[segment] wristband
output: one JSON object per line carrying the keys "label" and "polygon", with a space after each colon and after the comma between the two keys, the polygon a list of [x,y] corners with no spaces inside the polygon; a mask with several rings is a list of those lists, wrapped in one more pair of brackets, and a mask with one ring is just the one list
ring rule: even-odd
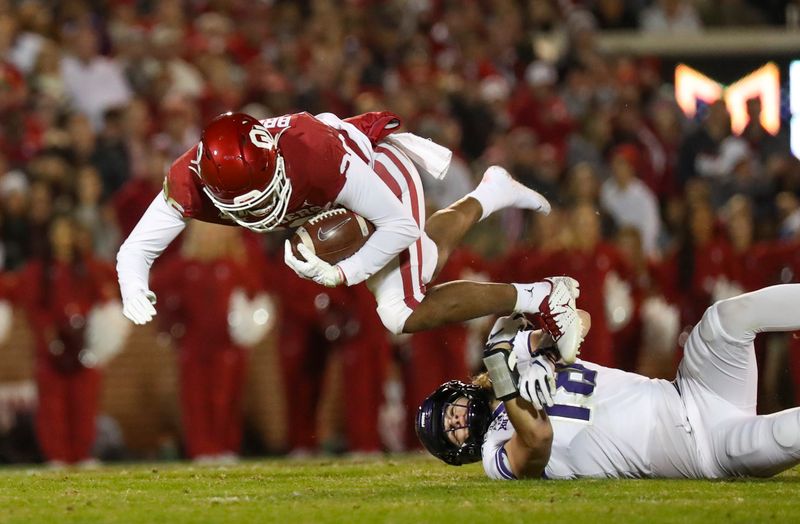
{"label": "wristband", "polygon": [[503,401],[512,399],[519,395],[518,388],[519,374],[515,369],[511,369],[508,360],[512,350],[511,344],[504,342],[495,344],[485,351],[483,361],[486,367],[493,386],[494,393],[497,399]]}

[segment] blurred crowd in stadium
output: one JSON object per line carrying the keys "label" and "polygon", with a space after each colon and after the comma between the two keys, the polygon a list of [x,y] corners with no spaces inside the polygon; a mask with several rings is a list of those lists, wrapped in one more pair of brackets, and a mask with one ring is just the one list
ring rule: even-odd
{"label": "blurred crowd in stadium", "polygon": [[[93,309],[118,295],[112,263],[117,249],[159,190],[168,165],[197,141],[203,124],[222,111],[241,110],[259,118],[300,111],[346,116],[384,108],[398,113],[407,129],[451,148],[456,153],[446,180],[426,187],[427,204],[435,211],[471,191],[486,166],[499,163],[550,199],[555,209],[547,218],[508,211],[477,228],[462,251],[454,255],[441,280],[478,275],[497,281],[529,282],[552,274],[567,274],[581,281],[580,306],[592,313],[593,328],[581,354],[587,359],[655,376],[671,376],[686,332],[713,300],[772,283],[795,281],[800,273],[800,166],[783,133],[773,136],[759,124],[759,99],[748,102],[750,121],[741,136],[734,135],[724,103],[710,104],[696,121],[688,121],[679,110],[658,59],[604,55],[595,42],[600,30],[627,29],[678,35],[702,32],[706,26],[793,23],[799,5],[779,0],[633,0],[357,1],[0,0],[0,258],[3,274],[0,297],[25,319],[27,351],[36,356],[28,377],[16,376],[6,357],[0,390],[0,460],[21,459],[9,435],[30,408],[41,458],[54,463],[91,461],[103,370],[138,361],[109,357],[110,363],[83,350],[134,336],[138,328],[100,320],[106,331],[87,325]],[[295,277],[282,263],[281,234],[257,236],[235,229],[193,224],[182,242],[155,266],[152,286],[159,296],[159,328],[175,351],[183,455],[198,460],[226,460],[241,453],[244,385],[254,346],[272,348],[283,407],[272,418],[287,429],[277,445],[262,445],[263,452],[313,452],[320,448],[319,408],[339,413],[343,451],[374,452],[415,447],[410,421],[418,402],[446,378],[465,378],[476,369],[486,325],[480,322],[390,339],[374,313],[371,295],[362,288],[325,289]],[[260,297],[264,337],[236,333],[234,314],[241,292]],[[341,369],[337,395],[323,385],[333,354]],[[339,404],[322,403],[323,390]],[[23,343],[11,336],[3,349]],[[792,372],[800,385],[800,365]]]}

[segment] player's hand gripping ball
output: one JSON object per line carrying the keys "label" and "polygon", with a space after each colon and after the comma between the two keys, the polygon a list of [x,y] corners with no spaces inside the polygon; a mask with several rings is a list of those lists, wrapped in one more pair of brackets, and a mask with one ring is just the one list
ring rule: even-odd
{"label": "player's hand gripping ball", "polygon": [[302,243],[314,254],[321,259],[331,264],[335,264],[351,256],[364,245],[375,229],[372,223],[357,214],[343,208],[338,208],[325,211],[308,220],[305,224],[297,229],[290,240],[294,256],[303,259],[302,255],[297,250],[297,245]]}

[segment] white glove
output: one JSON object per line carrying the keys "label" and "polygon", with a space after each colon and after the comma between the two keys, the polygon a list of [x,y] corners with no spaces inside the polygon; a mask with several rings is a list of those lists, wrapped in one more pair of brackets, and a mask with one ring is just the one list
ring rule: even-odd
{"label": "white glove", "polygon": [[140,325],[148,323],[156,314],[156,310],[153,305],[156,304],[156,297],[155,293],[147,289],[122,289],[121,290],[123,304],[123,315],[135,324]]}
{"label": "white glove", "polygon": [[514,339],[518,332],[524,329],[531,329],[531,324],[522,313],[518,313],[513,315],[501,317],[496,320],[491,330],[487,341],[487,345],[492,345],[498,342],[510,342]]}
{"label": "white glove", "polygon": [[313,280],[315,282],[326,287],[335,287],[345,282],[345,277],[342,271],[338,265],[332,265],[324,261],[311,252],[304,244],[300,243],[297,247],[298,251],[305,261],[293,256],[290,240],[286,240],[285,245],[285,263],[294,270],[296,274],[302,278]]}
{"label": "white glove", "polygon": [[522,376],[530,364],[532,358],[528,340],[530,333],[534,328],[530,321],[521,313],[517,313],[513,315],[498,318],[491,329],[489,337],[487,341],[486,347],[490,347],[499,342],[507,342],[513,344],[513,356],[509,358],[509,365]]}
{"label": "white glove", "polygon": [[537,354],[532,360],[531,364],[525,372],[520,378],[519,385],[519,392],[522,397],[533,405],[537,410],[541,410],[545,407],[552,407],[554,404],[553,397],[556,391],[553,364],[545,355]]}

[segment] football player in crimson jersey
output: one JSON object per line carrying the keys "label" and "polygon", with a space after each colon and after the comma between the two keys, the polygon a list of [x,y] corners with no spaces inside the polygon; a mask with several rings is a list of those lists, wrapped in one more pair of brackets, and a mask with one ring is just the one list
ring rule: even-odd
{"label": "football player in crimson jersey", "polygon": [[494,284],[459,281],[426,288],[470,226],[497,210],[511,206],[547,213],[551,208],[544,197],[514,181],[502,167],[489,167],[477,189],[461,200],[426,220],[423,194],[418,169],[441,178],[446,171],[451,153],[442,147],[408,133],[393,134],[401,123],[393,113],[368,113],[344,121],[329,113],[315,116],[299,113],[259,121],[247,115],[227,113],[216,118],[204,129],[200,143],[185,153],[170,167],[163,189],[119,250],[117,267],[126,315],[137,324],[147,323],[155,314],[155,296],[148,288],[148,272],[153,261],[183,229],[187,218],[243,227],[259,232],[296,227],[323,210],[340,205],[370,220],[377,229],[357,253],[333,266],[299,246],[303,261],[286,248],[285,261],[298,275],[326,286],[355,285],[365,281],[377,300],[377,311],[384,325],[394,333],[408,333],[491,314],[507,314],[515,310],[538,314],[558,341],[565,358],[574,358],[580,344],[580,321],[574,310],[577,281],[559,278],[533,284]]}
{"label": "football player in crimson jersey", "polygon": [[758,333],[800,329],[800,284],[773,286],[718,302],[708,308],[689,336],[675,381],[653,379],[584,361],[553,368],[556,357],[542,331],[532,331],[522,316],[500,318],[486,347],[484,362],[489,371],[470,385],[457,381],[446,382],[421,404],[416,421],[417,434],[428,451],[448,464],[459,465],[481,460],[487,476],[496,479],[542,478],[553,479],[618,477],[717,478],[748,476],[768,477],[800,464],[800,407],[768,415],[756,416],[757,374],[753,343]]}

